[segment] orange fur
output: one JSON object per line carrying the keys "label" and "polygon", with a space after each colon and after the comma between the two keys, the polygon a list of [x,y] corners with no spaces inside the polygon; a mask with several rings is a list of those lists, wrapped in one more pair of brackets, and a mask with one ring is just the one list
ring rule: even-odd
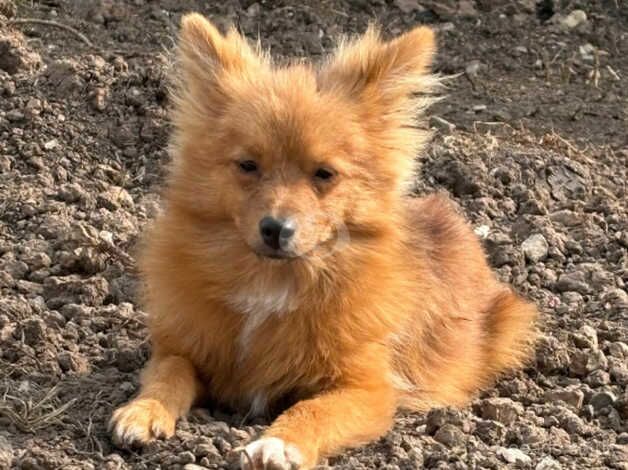
{"label": "orange fur", "polygon": [[[436,80],[427,72],[435,47],[433,32],[422,26],[386,43],[372,27],[359,39],[345,43],[319,68],[302,63],[278,66],[233,30],[225,36],[198,14],[184,16],[176,65],[171,169],[164,213],[147,236],[140,264],[147,284],[146,300],[153,351],[138,398],[116,412],[111,420],[115,438],[122,442],[146,442],[155,437],[172,435],[176,421],[193,403],[207,396],[232,406],[262,411],[288,394],[298,400],[268,428],[261,445],[250,447],[256,468],[313,467],[319,458],[376,438],[387,430],[398,407],[423,410],[440,405],[461,405],[505,370],[522,365],[527,357],[536,310],[497,281],[473,232],[442,195],[411,199],[405,195],[406,183],[413,178],[415,156],[429,136],[416,121]],[[258,221],[266,214],[289,216],[296,220],[295,257],[281,260],[267,259],[255,253],[259,244]],[[255,160],[260,167],[256,175],[241,174],[236,163],[243,158]],[[335,169],[333,181],[324,183],[311,177],[321,165]],[[339,235],[342,231],[349,237],[341,245]]]}

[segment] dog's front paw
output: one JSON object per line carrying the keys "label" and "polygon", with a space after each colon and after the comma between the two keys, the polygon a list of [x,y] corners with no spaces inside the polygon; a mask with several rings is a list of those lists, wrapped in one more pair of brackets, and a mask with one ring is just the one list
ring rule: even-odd
{"label": "dog's front paw", "polygon": [[143,445],[157,438],[169,438],[174,434],[175,426],[175,419],[158,400],[150,399],[136,399],[124,406],[117,409],[114,413],[109,424],[109,429],[112,433],[113,442],[118,446],[125,447],[135,445]]}
{"label": "dog's front paw", "polygon": [[273,437],[262,438],[249,444],[244,448],[240,457],[240,463],[242,470],[290,470],[302,468],[303,460],[301,453],[294,445],[285,443],[283,440]]}

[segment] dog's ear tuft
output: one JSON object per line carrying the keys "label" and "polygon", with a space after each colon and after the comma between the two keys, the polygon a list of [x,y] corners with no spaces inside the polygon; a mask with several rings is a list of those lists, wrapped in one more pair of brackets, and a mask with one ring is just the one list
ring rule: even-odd
{"label": "dog's ear tuft", "polygon": [[258,54],[249,45],[245,38],[240,35],[235,28],[231,28],[226,35],[221,34],[217,27],[202,15],[197,13],[191,13],[184,16],[181,21],[181,28],[179,38],[179,48],[184,67],[189,68],[190,62],[211,69],[207,71],[216,72],[220,69],[227,71],[239,71],[254,63],[259,62]]}
{"label": "dog's ear tuft", "polygon": [[382,40],[379,30],[371,25],[363,35],[354,40],[342,42],[335,53],[321,70],[320,79],[322,88],[342,89],[346,92],[357,97],[374,94],[387,98],[396,98],[415,92],[425,91],[427,81],[423,79],[428,73],[436,48],[434,32],[427,27],[420,26],[388,42]]}

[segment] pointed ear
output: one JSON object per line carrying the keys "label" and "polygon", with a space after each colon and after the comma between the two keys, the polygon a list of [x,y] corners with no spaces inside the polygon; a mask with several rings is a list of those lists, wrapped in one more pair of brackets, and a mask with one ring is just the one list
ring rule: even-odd
{"label": "pointed ear", "polygon": [[179,40],[179,53],[185,67],[190,68],[194,66],[204,66],[206,70],[215,73],[220,70],[238,72],[251,65],[259,62],[259,57],[244,38],[232,27],[226,35],[221,34],[217,28],[205,17],[197,13],[186,14],[182,19]]}
{"label": "pointed ear", "polygon": [[319,77],[322,88],[340,89],[355,98],[361,98],[378,96],[387,101],[402,98],[416,92],[427,91],[430,80],[426,78],[436,49],[435,36],[432,30],[422,25],[388,42],[383,41],[377,28],[371,25],[364,34],[355,40],[341,43],[336,52],[322,69]]}

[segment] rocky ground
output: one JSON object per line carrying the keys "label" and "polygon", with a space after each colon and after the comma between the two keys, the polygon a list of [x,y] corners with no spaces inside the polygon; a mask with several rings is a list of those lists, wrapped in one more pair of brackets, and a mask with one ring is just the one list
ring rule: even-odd
{"label": "rocky ground", "polygon": [[628,6],[624,0],[577,1],[502,1],[326,0],[319,2],[228,0],[224,1],[0,0],[0,468],[51,469],[233,468],[233,449],[261,431],[266,422],[250,422],[219,409],[198,409],[180,423],[176,437],[136,452],[117,450],[109,440],[105,424],[113,408],[129,399],[137,389],[139,370],[149,354],[142,310],[134,298],[133,246],[142,228],[158,211],[168,126],[163,52],[170,47],[182,12],[199,9],[221,24],[232,22],[280,55],[317,57],[329,50],[338,34],[361,31],[376,18],[391,35],[420,22],[438,29],[441,52],[435,70],[449,76],[446,100],[433,107],[430,124],[439,131],[423,158],[417,191],[446,190],[458,201],[484,241],[490,259],[502,278],[536,301],[544,314],[535,362],[526,370],[505,378],[464,409],[398,415],[394,429],[377,442],[326,462],[322,468],[354,469],[475,468],[532,468],[540,470],[599,468],[628,469],[628,195]]}

